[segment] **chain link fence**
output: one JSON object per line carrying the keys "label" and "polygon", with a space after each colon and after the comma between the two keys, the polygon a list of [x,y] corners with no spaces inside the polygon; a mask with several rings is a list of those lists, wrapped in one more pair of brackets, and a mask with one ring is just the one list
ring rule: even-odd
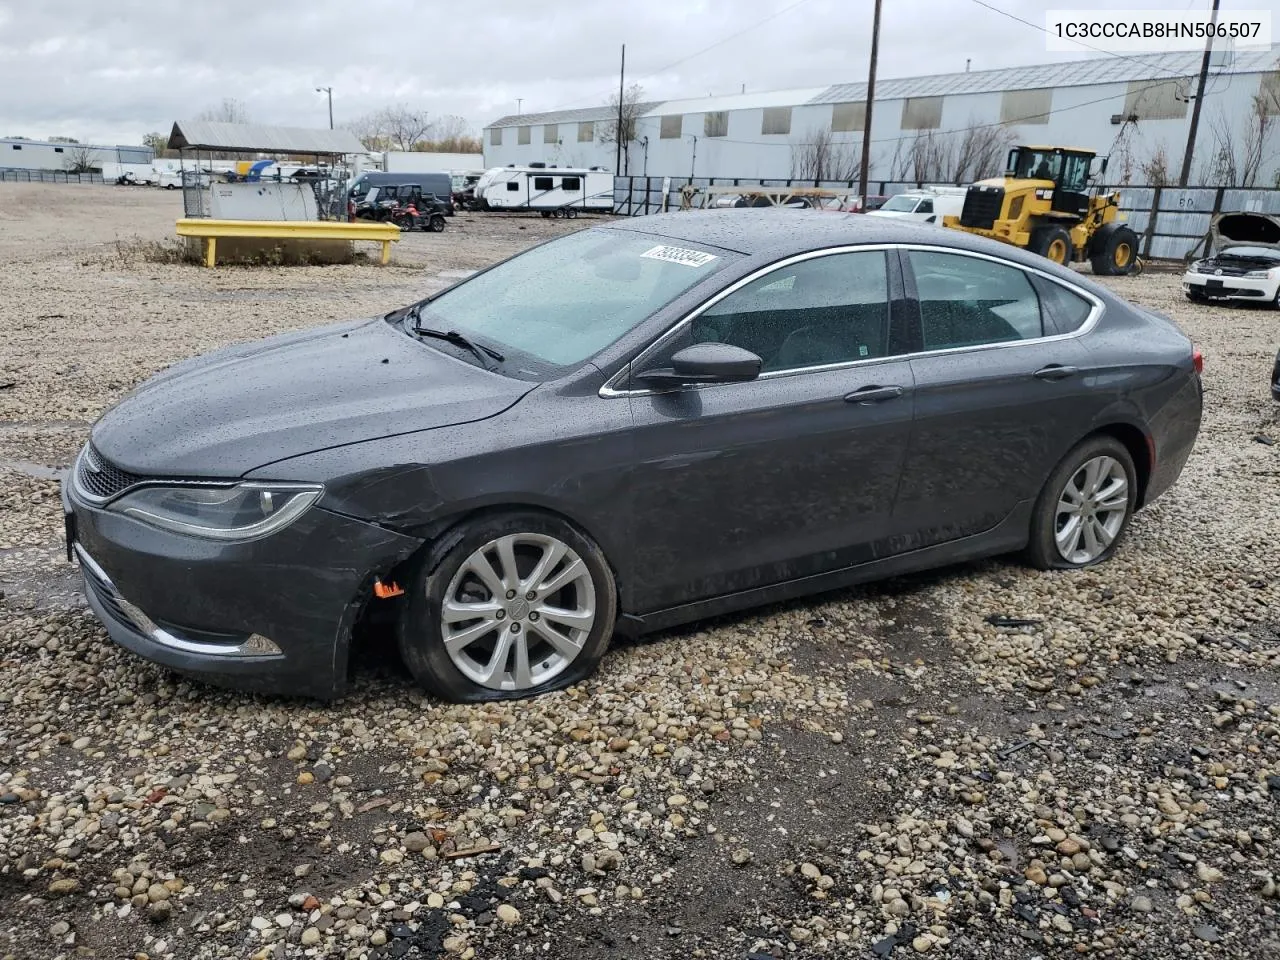
{"label": "chain link fence", "polygon": [[0,182],[70,183],[81,183],[102,184],[106,182],[99,172],[76,173],[56,170],[22,169],[0,168]]}

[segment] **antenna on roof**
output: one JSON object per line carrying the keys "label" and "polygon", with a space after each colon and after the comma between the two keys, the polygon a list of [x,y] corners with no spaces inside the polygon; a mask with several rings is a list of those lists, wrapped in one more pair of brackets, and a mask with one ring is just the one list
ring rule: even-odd
{"label": "antenna on roof", "polygon": [[966,58],[966,62],[965,73],[970,72],[971,58]]}

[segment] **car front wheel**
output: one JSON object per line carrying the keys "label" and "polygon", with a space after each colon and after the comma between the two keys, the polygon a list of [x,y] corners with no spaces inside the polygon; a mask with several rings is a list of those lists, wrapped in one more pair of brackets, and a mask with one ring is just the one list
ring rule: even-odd
{"label": "car front wheel", "polygon": [[616,616],[616,588],[610,567],[597,545],[569,524],[542,514],[513,512],[483,516],[460,525],[419,562],[398,628],[400,653],[414,678],[429,691],[451,701],[466,702],[527,697],[569,685],[592,674],[609,645]]}
{"label": "car front wheel", "polygon": [[1126,529],[1136,502],[1136,473],[1131,456],[1123,444],[1111,436],[1094,436],[1076,446],[1057,466],[1045,486],[1036,504],[1028,550],[1030,562],[1039,569],[1069,569],[1085,567],[1104,561],[1112,555]]}

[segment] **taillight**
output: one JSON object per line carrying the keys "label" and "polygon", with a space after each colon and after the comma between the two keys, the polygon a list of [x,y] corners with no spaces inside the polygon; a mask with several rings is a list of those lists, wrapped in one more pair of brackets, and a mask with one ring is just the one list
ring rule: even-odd
{"label": "taillight", "polygon": [[1193,348],[1193,364],[1197,374],[1203,374],[1204,358],[1200,348]]}

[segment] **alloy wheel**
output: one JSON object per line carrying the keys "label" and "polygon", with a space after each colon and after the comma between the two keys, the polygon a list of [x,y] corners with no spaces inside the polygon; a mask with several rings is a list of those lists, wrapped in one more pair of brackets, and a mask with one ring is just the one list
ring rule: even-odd
{"label": "alloy wheel", "polygon": [[541,685],[563,672],[574,662],[589,637],[596,615],[596,588],[587,565],[572,548],[552,535],[510,534],[488,542],[468,556],[451,579],[441,606],[441,631],[446,652],[457,669],[474,683],[496,690],[519,691]]}
{"label": "alloy wheel", "polygon": [[1054,539],[1058,550],[1063,559],[1072,564],[1082,565],[1094,562],[1108,550],[1121,530],[1129,509],[1129,483],[1124,466],[1113,457],[1102,455],[1085,461],[1069,478],[1060,494],[1055,515]]}

